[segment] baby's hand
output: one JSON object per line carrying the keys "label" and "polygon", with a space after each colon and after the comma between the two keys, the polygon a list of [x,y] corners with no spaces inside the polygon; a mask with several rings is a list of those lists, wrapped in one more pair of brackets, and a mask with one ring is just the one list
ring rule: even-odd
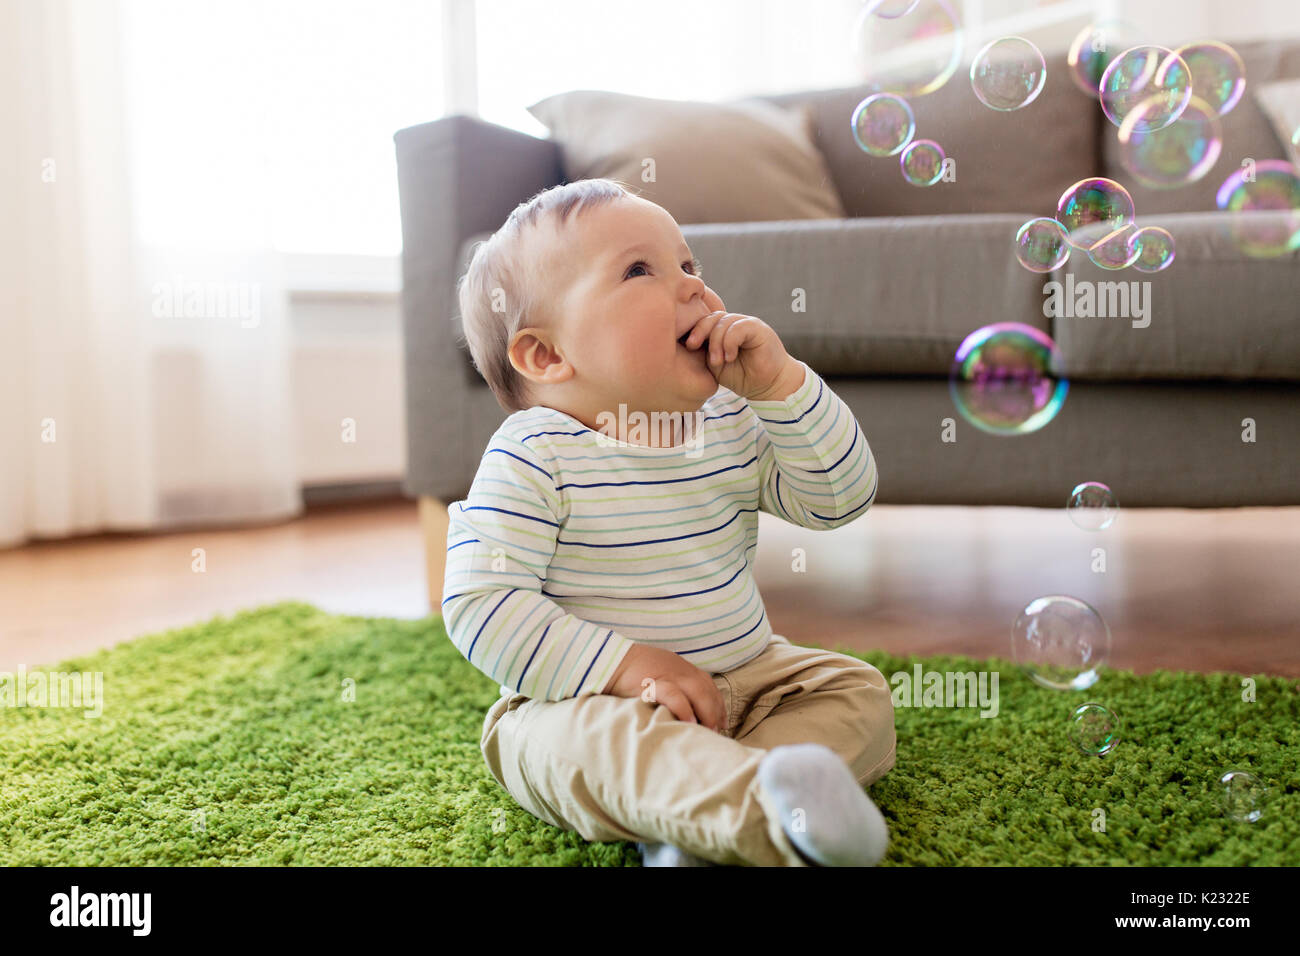
{"label": "baby's hand", "polygon": [[671,651],[636,643],[628,652],[602,693],[622,697],[639,697],[649,703],[664,704],[678,720],[701,724],[719,732],[727,730],[727,716],[725,702],[720,691],[707,673]]}
{"label": "baby's hand", "polygon": [[[802,370],[787,353],[777,333],[757,317],[728,312],[721,307],[698,321],[685,340],[686,347],[692,350],[698,346],[709,348],[708,367],[719,384],[745,399],[761,400],[782,390],[784,384],[802,381]],[[706,304],[721,303],[720,299],[708,289],[704,296]]]}

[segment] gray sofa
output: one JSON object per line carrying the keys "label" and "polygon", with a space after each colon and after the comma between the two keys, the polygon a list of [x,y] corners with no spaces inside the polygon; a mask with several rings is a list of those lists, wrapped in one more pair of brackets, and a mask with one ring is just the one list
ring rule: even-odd
{"label": "gray sofa", "polygon": [[[1164,192],[1138,187],[1117,160],[1114,127],[1066,77],[1063,53],[1049,56],[1048,82],[1038,101],[1019,113],[998,114],[979,105],[961,72],[939,91],[913,101],[920,135],[938,139],[957,162],[957,180],[924,189],[903,182],[895,159],[870,158],[853,143],[848,119],[867,89],[847,88],[761,97],[778,105],[813,104],[817,138],[849,218],[683,225],[682,232],[730,310],[760,316],[778,332],[790,353],[816,369],[854,410],[880,464],[879,503],[1064,506],[1071,488],[1085,479],[1109,483],[1123,506],[1219,507],[1300,504],[1300,253],[1269,259],[1248,258],[1234,244],[1212,198],[1220,182],[1243,161],[1285,158],[1284,147],[1251,95],[1252,84],[1300,75],[1300,45],[1263,42],[1236,46],[1247,64],[1247,95],[1224,120],[1224,154],[1203,181]],[[409,494],[421,498],[434,606],[439,602],[446,502],[466,494],[486,443],[505,415],[453,336],[459,319],[454,289],[474,243],[496,229],[518,202],[564,180],[557,143],[456,114],[395,133],[402,218]],[[948,390],[948,369],[958,345],[973,329],[998,321],[1019,321],[1048,331],[1062,349],[1070,385],[1057,419],[1033,434],[1006,437],[984,434],[958,416]],[[1159,274],[1102,271],[1077,252],[1056,274],[1037,274],[1020,267],[1013,254],[1014,233],[1027,218],[1052,215],[1065,187],[1094,174],[1129,185],[1140,225],[1162,225],[1178,242],[1175,264]],[[1150,280],[1150,324],[1137,329],[1125,318],[1052,318],[1044,315],[1044,283],[1067,275],[1092,282]],[[807,288],[807,311],[791,312],[791,288]],[[956,442],[940,440],[945,418],[956,419]],[[1244,442],[1242,421],[1255,421],[1256,442]]]}

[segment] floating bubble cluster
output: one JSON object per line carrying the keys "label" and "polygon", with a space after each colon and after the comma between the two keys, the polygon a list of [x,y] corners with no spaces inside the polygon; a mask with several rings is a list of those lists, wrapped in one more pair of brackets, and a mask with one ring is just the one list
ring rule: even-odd
{"label": "floating bubble cluster", "polygon": [[1072,80],[1079,89],[1092,96],[1098,96],[1101,78],[1109,65],[1120,53],[1137,45],[1137,29],[1128,22],[1112,19],[1090,24],[1077,34],[1070,46],[1067,61]]}
{"label": "floating bubble cluster", "polygon": [[1135,212],[1132,198],[1123,186],[1111,179],[1096,177],[1078,181],[1068,188],[1059,199],[1056,219],[1062,224],[1072,245],[1086,251],[1103,241],[1120,228],[1134,222]]}
{"label": "floating bubble cluster", "polygon": [[1104,114],[1118,127],[1135,107],[1148,100],[1155,100],[1135,129],[1140,133],[1164,128],[1180,116],[1192,95],[1191,75],[1187,63],[1173,51],[1160,46],[1146,45],[1126,50],[1112,61],[1103,75],[1099,87],[1099,96]]}
{"label": "floating bubble cluster", "polygon": [[1118,741],[1119,719],[1115,713],[1101,704],[1091,702],[1080,705],[1073,711],[1069,728],[1069,735],[1076,748],[1088,755],[1101,756],[1109,752]]}
{"label": "floating bubble cluster", "polygon": [[1201,42],[1180,47],[1174,51],[1187,65],[1190,72],[1192,89],[1195,95],[1205,102],[1217,115],[1223,115],[1232,110],[1242,97],[1245,89],[1245,66],[1239,55],[1228,45],[1218,42]]}
{"label": "floating bubble cluster", "polygon": [[1018,110],[1032,103],[1043,89],[1046,79],[1046,65],[1042,54],[1034,44],[1020,37],[1004,37],[991,41],[976,54],[970,69],[970,78],[973,92],[982,103],[992,109],[1000,111]]}
{"label": "floating bubble cluster", "polygon": [[1037,683],[1045,687],[1062,690],[1080,690],[1092,686],[1098,678],[1098,670],[1109,657],[1111,642],[1110,630],[1096,610],[1079,599],[1064,595],[1050,595],[1035,599],[1020,612],[1012,626],[1012,652],[1014,661]]}
{"label": "floating bubble cluster", "polygon": [[1224,810],[1229,817],[1240,822],[1254,823],[1260,819],[1263,813],[1268,788],[1253,774],[1247,771],[1236,770],[1225,773],[1218,781],[1222,787]]}
{"label": "floating bubble cluster", "polygon": [[1216,112],[1201,98],[1193,96],[1178,119],[1163,128],[1143,131],[1153,114],[1165,109],[1161,98],[1149,98],[1133,108],[1121,124],[1118,135],[1120,161],[1128,172],[1142,185],[1158,189],[1176,188],[1199,180],[1205,176],[1218,160],[1222,151],[1222,126]]}
{"label": "floating bubble cluster", "polygon": [[950,393],[958,410],[966,420],[981,430],[994,435],[1018,435],[1036,431],[1052,420],[1061,408],[1068,390],[1068,382],[1059,376],[1061,357],[1054,342],[1045,332],[1020,323],[1004,322],[980,328],[968,335],[959,346],[950,370]]}
{"label": "floating bubble cluster", "polygon": [[1067,504],[1067,512],[1072,522],[1079,528],[1089,531],[1097,531],[1106,529],[1113,523],[1118,511],[1118,503],[1111,489],[1103,483],[1089,481],[1077,485],[1072,491]]}
{"label": "floating bubble cluster", "polygon": [[1238,246],[1248,255],[1255,257],[1270,257],[1283,255],[1300,247],[1300,170],[1283,160],[1268,160],[1239,169],[1227,177],[1217,192],[1216,203],[1219,209],[1232,212],[1231,229]]}
{"label": "floating bubble cluster", "polygon": [[851,126],[855,140],[861,149],[874,156],[884,156],[895,155],[904,149],[915,133],[915,120],[910,105],[902,98],[892,93],[878,93],[867,97],[857,105],[851,119]]}
{"label": "floating bubble cluster", "polygon": [[940,88],[953,76],[961,62],[963,47],[963,36],[959,20],[949,0],[916,0],[909,6],[905,0],[867,2],[860,11],[853,27],[852,48],[862,82],[880,91],[892,92],[907,96],[923,96]]}
{"label": "floating bubble cluster", "polygon": [[1135,241],[1139,253],[1132,266],[1143,273],[1153,273],[1162,271],[1174,262],[1176,251],[1173,236],[1164,228],[1153,226],[1147,226],[1137,230]]}
{"label": "floating bubble cluster", "polygon": [[904,179],[913,185],[925,187],[936,184],[941,179],[946,156],[941,146],[932,140],[918,139],[912,141],[903,151],[900,157],[900,164]]}
{"label": "floating bubble cluster", "polygon": [[1070,245],[1064,229],[1056,219],[1041,217],[1030,220],[1021,226],[1016,236],[1016,254],[1019,261],[1025,268],[1035,272],[1048,272],[1060,267],[1069,259]]}

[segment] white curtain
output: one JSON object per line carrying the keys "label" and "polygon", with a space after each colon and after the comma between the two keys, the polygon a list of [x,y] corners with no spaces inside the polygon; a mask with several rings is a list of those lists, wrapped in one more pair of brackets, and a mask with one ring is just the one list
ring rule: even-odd
{"label": "white curtain", "polygon": [[[185,102],[182,86],[172,91],[185,105],[170,117],[131,115],[131,83],[158,81],[136,68],[154,54],[132,48],[132,8],[118,0],[0,0],[0,128],[9,145],[0,154],[0,545],[111,530],[145,530],[269,520],[298,514],[302,507],[291,428],[285,297],[271,249],[266,197],[258,194],[257,164],[268,162],[252,140],[221,122],[229,116],[261,118],[257,96],[233,80],[221,114],[206,115],[204,102]],[[143,235],[132,186],[161,161],[180,182],[171,201],[194,209],[183,234]],[[209,216],[236,217],[244,227],[219,243],[206,241]],[[225,156],[242,165],[237,176],[211,176]],[[187,182],[184,175],[199,156],[208,164]],[[194,38],[177,37],[175,56]],[[164,143],[155,138],[160,127],[173,135]]]}

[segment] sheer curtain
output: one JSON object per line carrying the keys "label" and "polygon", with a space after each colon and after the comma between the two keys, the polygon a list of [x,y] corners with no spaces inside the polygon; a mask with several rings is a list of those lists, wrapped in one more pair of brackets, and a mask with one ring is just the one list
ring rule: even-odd
{"label": "sheer curtain", "polygon": [[[238,125],[265,123],[257,91],[240,87],[238,63],[226,64],[228,82],[218,103],[186,102],[177,108],[169,142],[152,145],[133,135],[128,92],[134,82],[183,84],[184,72],[160,73],[193,52],[192,38],[176,35],[173,49],[136,50],[133,17],[147,13],[119,0],[0,0],[0,121],[13,146],[0,154],[0,390],[0,548],[31,540],[110,530],[141,530],[281,518],[301,511],[290,416],[285,298],[270,243],[258,170],[267,164]],[[162,168],[185,184],[169,200],[186,209],[184,233],[144,235],[133,196],[140,176],[159,175]]]}

